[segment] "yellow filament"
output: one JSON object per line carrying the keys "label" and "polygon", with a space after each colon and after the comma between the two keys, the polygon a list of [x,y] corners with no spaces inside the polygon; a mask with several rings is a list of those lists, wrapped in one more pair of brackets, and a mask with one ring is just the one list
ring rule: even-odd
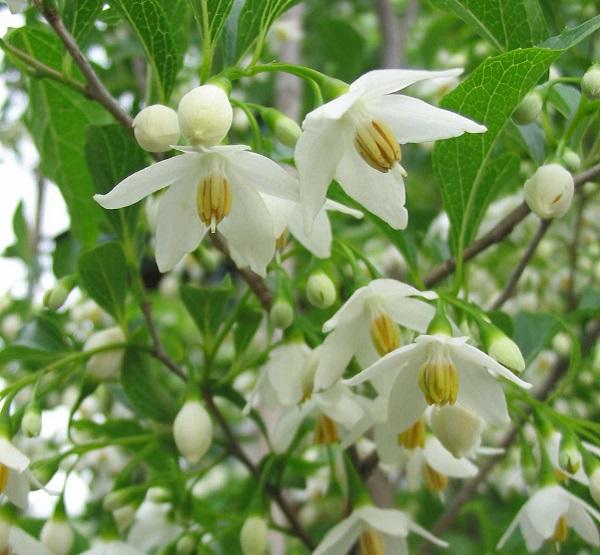
{"label": "yellow filament", "polygon": [[317,420],[314,435],[314,444],[331,444],[339,442],[339,438],[337,426],[335,422],[327,416],[323,414]]}
{"label": "yellow filament", "polygon": [[553,536],[551,538],[552,541],[556,543],[562,543],[566,542],[568,535],[568,526],[566,517],[563,515],[556,522]]}
{"label": "yellow filament", "polygon": [[425,363],[420,369],[418,375],[418,384],[424,395],[428,404],[436,404],[440,406],[448,404],[454,405],[457,399],[458,387],[458,378],[456,369],[452,362],[444,357],[434,354]]}
{"label": "yellow filament", "polygon": [[377,531],[370,528],[361,533],[359,542],[361,555],[385,555],[385,549],[383,536]]}
{"label": "yellow filament", "polygon": [[7,483],[9,474],[9,470],[7,466],[3,464],[0,464],[0,493],[4,493]]}
{"label": "yellow filament", "polygon": [[217,224],[221,222],[226,215],[230,214],[232,203],[232,196],[231,187],[228,181],[222,174],[217,173],[203,177],[198,185],[197,196],[197,208],[200,219],[205,225],[210,226],[211,232],[215,233]]}
{"label": "yellow filament", "polygon": [[437,493],[443,491],[447,488],[448,484],[448,477],[445,475],[438,472],[427,464],[423,464],[423,475],[427,488],[432,492]]}
{"label": "yellow filament", "polygon": [[360,155],[367,164],[377,170],[383,173],[387,173],[401,158],[401,151],[398,142],[389,126],[384,122],[380,120],[372,120],[362,123],[357,127],[354,142],[355,147]]}
{"label": "yellow filament", "polygon": [[400,331],[398,326],[385,312],[372,320],[371,325],[371,337],[375,348],[381,357],[382,356],[396,349],[400,346]]}
{"label": "yellow filament", "polygon": [[425,444],[425,425],[424,420],[420,419],[398,436],[398,443],[407,449],[414,449],[417,447],[424,448]]}

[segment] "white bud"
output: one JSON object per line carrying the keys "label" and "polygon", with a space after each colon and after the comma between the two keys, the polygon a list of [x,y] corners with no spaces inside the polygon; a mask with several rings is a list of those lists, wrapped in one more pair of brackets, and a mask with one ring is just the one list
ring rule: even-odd
{"label": "white bud", "polygon": [[594,501],[600,506],[600,467],[596,467],[592,472],[590,476],[590,486],[589,484],[590,493]]}
{"label": "white bud", "polygon": [[45,292],[43,299],[44,306],[50,310],[55,311],[62,307],[73,288],[75,281],[72,276],[67,276],[57,281],[52,287]]}
{"label": "white bud", "polygon": [[135,504],[129,503],[111,512],[115,522],[120,533],[122,533],[130,527],[133,523],[137,512],[137,508]]}
{"label": "white bud", "polygon": [[600,66],[594,65],[588,69],[582,78],[581,83],[581,87],[582,91],[587,97],[591,99],[595,99],[600,98]]}
{"label": "white bud", "polygon": [[176,551],[177,555],[190,555],[196,551],[197,545],[197,538],[192,534],[186,534],[180,538],[177,542],[176,547]]}
{"label": "white bud", "polygon": [[38,406],[38,408],[29,407],[26,411],[22,419],[21,424],[21,428],[23,432],[27,437],[31,438],[39,436],[41,429],[42,424],[40,411]]}
{"label": "white bud", "polygon": [[536,90],[526,95],[521,101],[515,110],[512,117],[515,123],[519,125],[526,125],[536,120],[542,110],[543,102],[541,95]]}
{"label": "white bud", "polygon": [[223,89],[215,85],[208,85],[196,87],[181,98],[178,108],[179,123],[182,135],[189,140],[191,144],[196,145],[211,146],[220,143],[228,133],[232,123],[233,111],[227,95]]}
{"label": "white bud", "polygon": [[562,158],[565,165],[570,171],[574,172],[578,171],[581,167],[581,159],[579,155],[571,149],[567,149],[563,154]]}
{"label": "white bud", "polygon": [[279,299],[272,305],[269,316],[272,322],[277,328],[284,329],[288,328],[292,323],[294,319],[294,310],[291,304],[283,299]]}
{"label": "white bud", "polygon": [[560,355],[565,357],[569,355],[571,351],[572,345],[572,341],[569,335],[563,332],[558,332],[554,337],[552,341],[552,346],[556,352]]}
{"label": "white bud", "polygon": [[[105,380],[113,378],[117,375],[121,367],[124,354],[123,348],[100,352],[93,355],[89,358],[86,367],[89,374],[98,380]],[[89,337],[84,346],[84,352],[115,343],[124,343],[126,339],[122,331],[119,327],[113,327],[93,334]]]}
{"label": "white bud", "polygon": [[564,438],[561,442],[559,456],[559,464],[560,468],[571,474],[577,473],[582,463],[582,456],[575,443],[570,438]]}
{"label": "white bud", "polygon": [[525,199],[530,209],[542,219],[560,217],[564,215],[570,207],[574,192],[574,184],[572,175],[565,169],[558,164],[554,163],[542,166],[525,182],[524,189]]}
{"label": "white bud", "polygon": [[328,308],[336,301],[336,291],[334,283],[324,272],[319,271],[312,274],[307,281],[306,294],[309,301],[312,305],[318,308]]}
{"label": "white bud", "polygon": [[445,448],[457,458],[463,457],[471,453],[480,444],[481,436],[484,426],[484,421],[471,411],[457,404],[434,408],[431,414],[431,427],[436,436]]}
{"label": "white bud", "polygon": [[186,402],[177,415],[174,422],[173,427],[174,440],[180,452],[190,464],[194,464],[198,462],[206,452],[211,445],[213,432],[212,427],[212,423],[209,415],[202,404],[196,400],[191,400]]}
{"label": "white bud", "polygon": [[263,555],[267,549],[267,525],[263,518],[256,516],[250,516],[245,521],[241,530],[240,539],[241,548],[244,555]]}
{"label": "white bud", "polygon": [[177,113],[172,109],[164,105],[157,104],[146,107],[139,112],[133,121],[134,135],[139,145],[145,150],[149,152],[165,152],[171,149],[171,146],[177,143],[180,135],[179,125]]}
{"label": "white bud", "polygon": [[497,334],[491,341],[488,350],[488,354],[498,362],[517,373],[522,372],[525,368],[525,362],[521,352],[517,344],[504,334]]}
{"label": "white bud", "polygon": [[71,551],[74,541],[74,534],[72,529],[66,521],[50,518],[44,525],[41,531],[40,537],[42,544],[46,547],[55,555],[66,555]]}
{"label": "white bud", "polygon": [[169,489],[161,486],[155,486],[147,489],[146,497],[148,500],[158,504],[170,502],[172,501],[172,495]]}

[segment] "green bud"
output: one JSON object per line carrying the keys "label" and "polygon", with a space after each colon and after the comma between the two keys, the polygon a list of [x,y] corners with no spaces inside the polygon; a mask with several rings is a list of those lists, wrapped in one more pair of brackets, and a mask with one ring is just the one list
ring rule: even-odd
{"label": "green bud", "polygon": [[41,417],[41,410],[39,404],[34,400],[28,404],[28,405],[21,421],[21,428],[24,434],[25,435],[30,438],[39,436],[42,424]]}
{"label": "green bud", "polygon": [[277,110],[272,108],[267,108],[260,112],[265,122],[275,135],[276,139],[286,146],[293,147],[296,145],[301,133],[301,129],[297,123],[292,119],[283,114]]}
{"label": "green bud", "polygon": [[55,311],[62,307],[76,283],[76,276],[70,275],[62,278],[55,283],[54,286],[47,290],[44,295],[43,300],[44,306],[50,310]]}
{"label": "green bud", "polygon": [[574,474],[577,473],[582,463],[582,457],[577,447],[577,444],[572,436],[566,434],[562,436],[559,455],[559,466],[564,470],[570,474]]}
{"label": "green bud", "polygon": [[427,334],[432,335],[440,334],[442,335],[453,336],[452,329],[450,322],[447,317],[445,312],[445,308],[441,302],[438,302],[436,309],[436,312],[427,329]]}
{"label": "green bud", "polygon": [[581,83],[581,89],[584,95],[593,100],[600,98],[600,65],[592,65],[586,72],[582,78]]}
{"label": "green bud", "polygon": [[196,549],[197,545],[197,539],[195,535],[191,533],[187,533],[178,540],[176,546],[176,551],[177,555],[190,555],[194,553]]}
{"label": "green bud", "polygon": [[110,492],[103,500],[103,507],[105,511],[115,511],[125,506],[131,502],[131,501],[137,494],[135,491],[128,488]]}
{"label": "green bud", "polygon": [[531,123],[537,119],[542,110],[543,104],[543,100],[539,92],[533,91],[525,96],[521,101],[513,113],[512,118],[515,123],[519,125],[525,125]]}
{"label": "green bud", "polygon": [[288,328],[293,323],[294,317],[294,310],[291,304],[287,301],[283,299],[278,299],[272,306],[270,312],[270,318],[272,322],[277,328],[284,329]]}
{"label": "green bud", "polygon": [[258,516],[250,516],[245,521],[241,530],[240,539],[241,548],[244,555],[263,555],[267,549],[267,526],[265,520]]}
{"label": "green bud", "polygon": [[321,271],[317,271],[311,274],[307,282],[306,291],[307,298],[312,305],[318,308],[328,308],[336,301],[336,289],[334,283],[328,275]]}
{"label": "green bud", "polygon": [[589,487],[591,495],[596,504],[600,505],[600,466],[596,466],[590,473],[590,483]]}
{"label": "green bud", "polygon": [[147,499],[155,503],[167,503],[172,501],[172,494],[170,490],[164,487],[159,486],[155,486],[148,489],[146,495]]}
{"label": "green bud", "polygon": [[574,172],[578,171],[581,167],[581,159],[577,153],[570,149],[566,149],[563,154],[563,162],[566,167],[569,171]]}
{"label": "green bud", "polygon": [[517,344],[498,328],[491,324],[480,324],[480,334],[487,353],[498,362],[513,371],[519,373],[525,369],[525,362],[521,352]]}

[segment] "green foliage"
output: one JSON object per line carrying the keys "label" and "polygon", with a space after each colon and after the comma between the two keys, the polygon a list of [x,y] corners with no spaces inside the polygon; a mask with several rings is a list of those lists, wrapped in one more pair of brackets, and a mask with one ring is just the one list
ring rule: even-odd
{"label": "green foliage", "polygon": [[203,30],[207,27],[209,32],[210,42],[212,44],[216,43],[220,37],[225,27],[226,20],[230,13],[234,4],[234,0],[189,0],[195,17],[198,23]]}
{"label": "green foliage", "polygon": [[93,27],[96,20],[102,11],[104,2],[101,0],[67,0],[65,4],[62,16],[65,26],[71,33],[78,44],[83,44]]}

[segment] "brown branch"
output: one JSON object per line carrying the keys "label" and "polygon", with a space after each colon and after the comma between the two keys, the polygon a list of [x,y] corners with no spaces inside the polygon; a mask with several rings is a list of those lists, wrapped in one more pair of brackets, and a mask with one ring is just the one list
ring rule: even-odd
{"label": "brown branch", "polygon": [[381,37],[380,62],[382,68],[398,68],[401,64],[401,44],[400,29],[393,5],[390,0],[375,0],[375,10],[377,15]]}
{"label": "brown branch", "polygon": [[[463,253],[463,261],[467,261],[474,257],[491,246],[502,241],[505,237],[509,235],[512,231],[531,211],[525,202],[522,203],[501,220],[495,227],[466,247]],[[456,267],[456,263],[454,258],[450,258],[445,261],[431,270],[424,280],[425,287],[431,287],[437,284],[454,271]],[[583,184],[588,181],[596,179],[600,174],[600,163],[574,176],[574,181],[576,188],[576,193],[580,191]]]}
{"label": "brown branch", "polygon": [[504,289],[498,297],[493,303],[491,307],[492,310],[497,310],[513,295],[519,280],[533,256],[542,239],[551,225],[552,220],[547,219],[541,221],[537,231],[527,248],[521,259],[511,275]]}

